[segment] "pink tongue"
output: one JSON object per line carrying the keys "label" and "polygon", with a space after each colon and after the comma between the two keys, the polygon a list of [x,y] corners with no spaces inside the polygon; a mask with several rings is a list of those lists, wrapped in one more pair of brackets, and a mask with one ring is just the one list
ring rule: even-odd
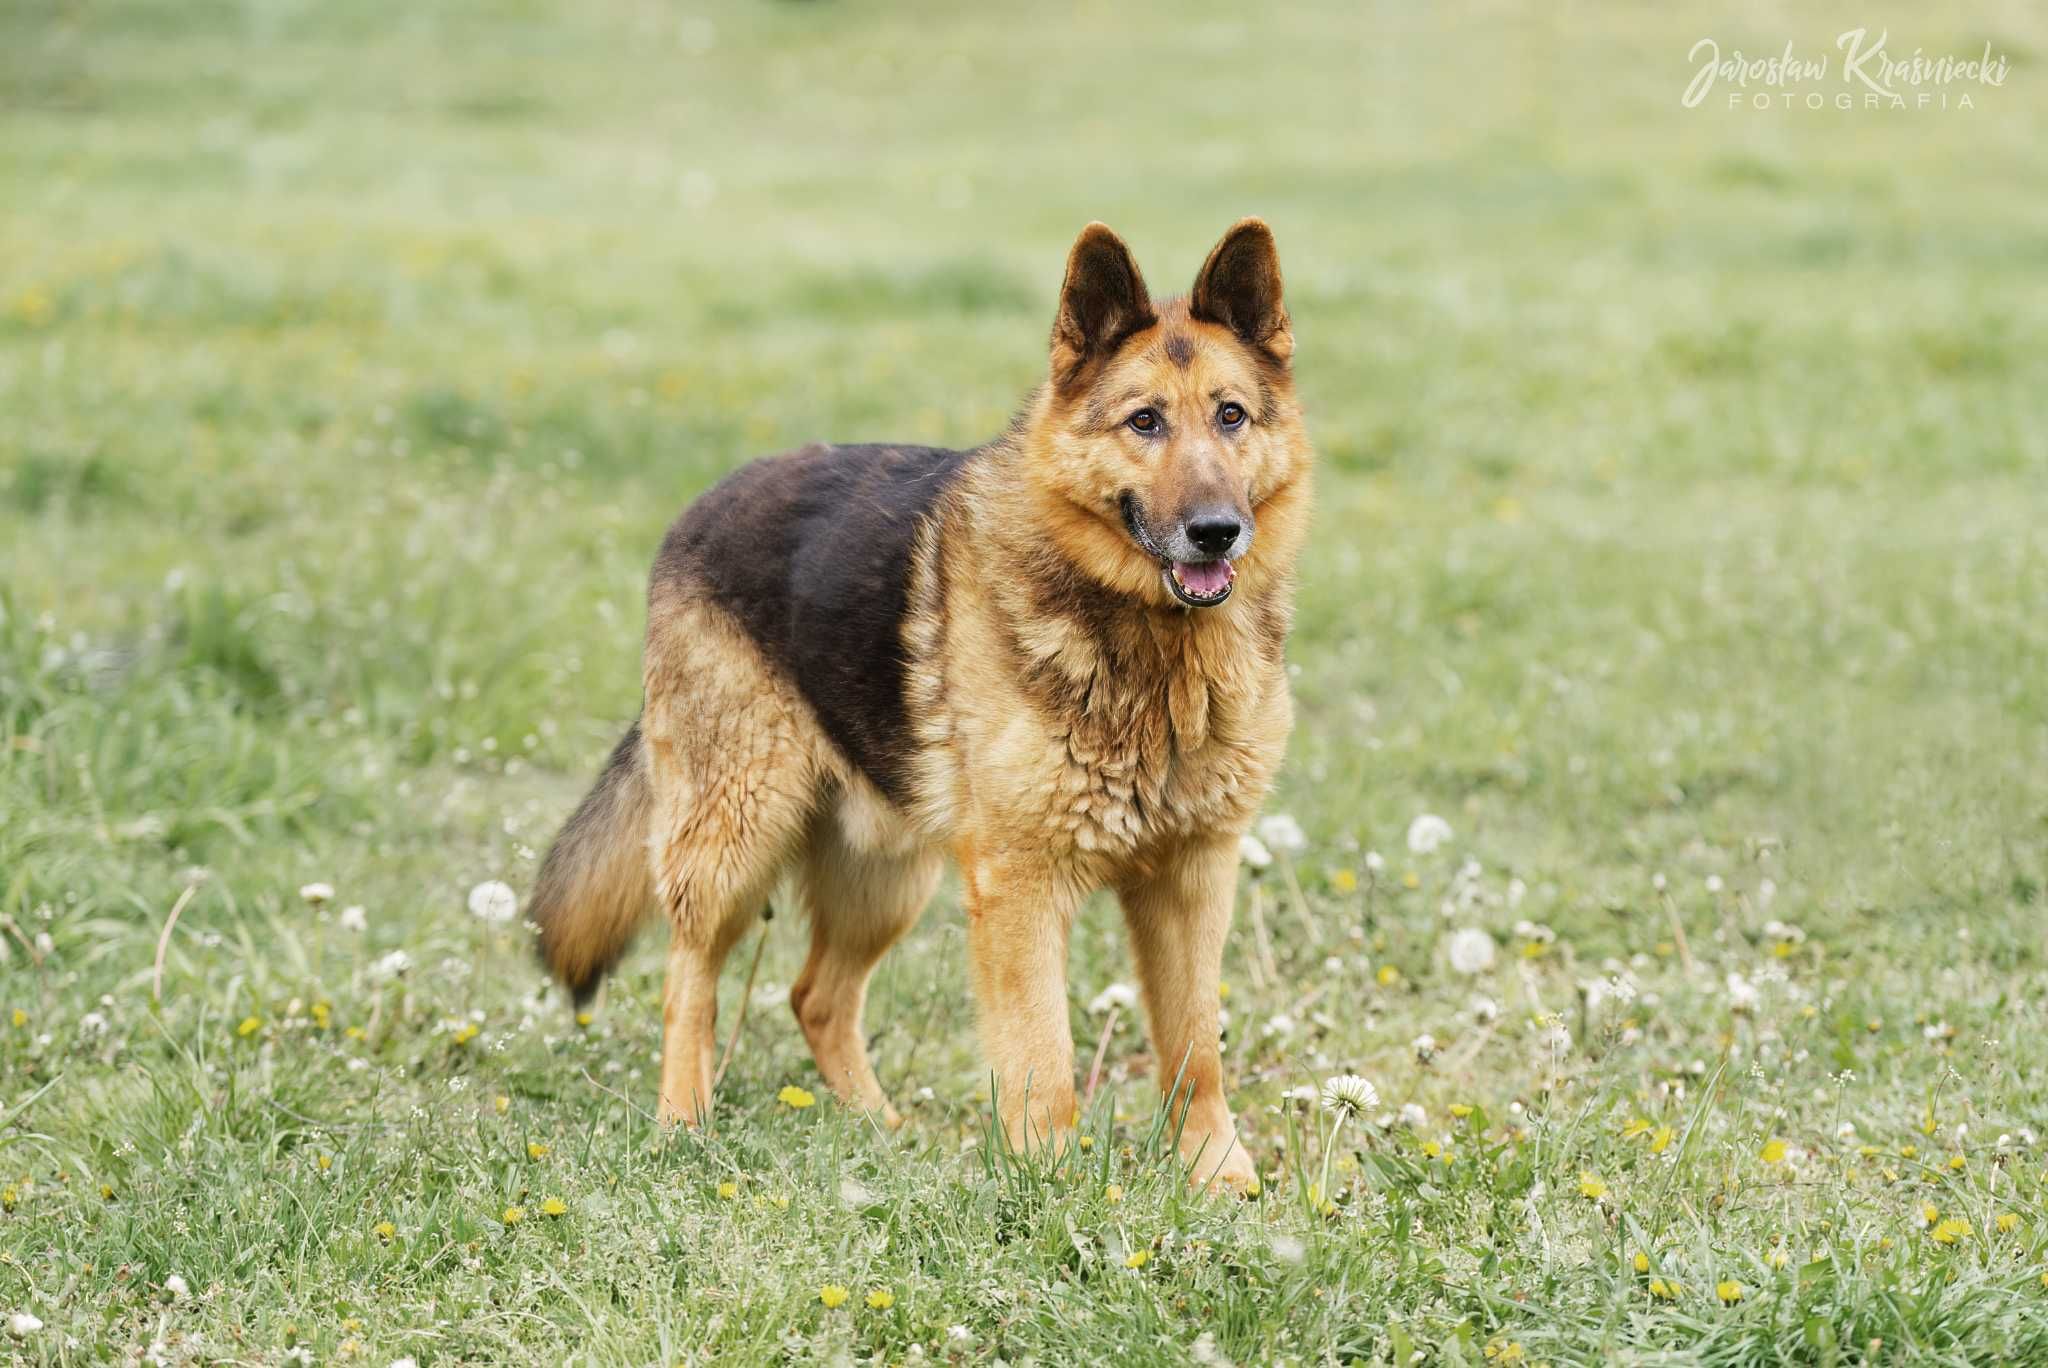
{"label": "pink tongue", "polygon": [[1235,578],[1230,562],[1219,560],[1205,563],[1176,563],[1174,568],[1177,577],[1184,588],[1200,597],[1210,597],[1222,592]]}

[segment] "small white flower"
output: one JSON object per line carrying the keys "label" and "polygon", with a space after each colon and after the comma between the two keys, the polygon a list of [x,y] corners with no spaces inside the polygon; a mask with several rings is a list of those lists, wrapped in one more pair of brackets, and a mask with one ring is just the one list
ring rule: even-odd
{"label": "small white flower", "polygon": [[1447,948],[1450,964],[1456,972],[1466,975],[1476,975],[1490,969],[1495,962],[1496,946],[1491,934],[1477,928],[1463,928],[1453,933],[1448,939]]}
{"label": "small white flower", "polygon": [[183,1278],[175,1273],[166,1277],[163,1283],[163,1287],[173,1300],[183,1300],[190,1296],[189,1286]]}
{"label": "small white flower", "polygon": [[1667,880],[1665,875],[1660,871],[1653,874],[1651,883],[1654,891],[1661,893],[1667,889]]}
{"label": "small white flower", "polygon": [[1273,814],[1260,820],[1256,827],[1258,836],[1273,852],[1291,857],[1305,853],[1309,847],[1307,837],[1299,824],[1290,814]]}
{"label": "small white flower", "polygon": [[108,1020],[102,1012],[94,1011],[86,1014],[79,1020],[79,1029],[81,1036],[87,1039],[95,1039],[106,1034],[109,1025]]}
{"label": "small white flower", "polygon": [[1321,1092],[1322,1106],[1327,1110],[1351,1116],[1361,1116],[1366,1111],[1379,1105],[1379,1096],[1375,1087],[1370,1081],[1359,1075],[1348,1074],[1334,1076],[1325,1080]]}
{"label": "small white flower", "polygon": [[18,1312],[10,1315],[7,1322],[10,1335],[18,1339],[24,1339],[44,1329],[44,1323],[30,1312]]}
{"label": "small white flower", "polygon": [[1449,823],[1441,817],[1430,813],[1417,815],[1408,828],[1406,839],[1409,850],[1417,855],[1428,855],[1452,838],[1453,832]]}
{"label": "small white flower", "polygon": [[1246,866],[1254,871],[1261,871],[1269,867],[1273,861],[1273,853],[1255,834],[1247,833],[1240,837],[1239,850],[1240,860]]}
{"label": "small white flower", "polygon": [[393,1360],[387,1368],[418,1368],[416,1360],[409,1356]]}
{"label": "small white flower", "polygon": [[1838,1139],[1845,1140],[1853,1139],[1858,1132],[1854,1121],[1843,1121],[1837,1128]]}
{"label": "small white flower", "polygon": [[1303,1084],[1283,1092],[1283,1099],[1311,1103],[1317,1102],[1321,1094],[1318,1088],[1312,1084]]}
{"label": "small white flower", "polygon": [[489,924],[503,924],[511,922],[517,914],[517,899],[512,889],[501,881],[487,880],[476,885],[468,895],[468,908],[472,915]]}
{"label": "small white flower", "polygon": [[353,905],[342,909],[338,916],[339,925],[346,931],[360,933],[367,930],[367,918],[366,909],[360,905]]}
{"label": "small white flower", "polygon": [[1753,1011],[1758,1003],[1758,989],[1740,974],[1732,972],[1726,976],[1726,987],[1730,1002],[1731,1011],[1746,1012]]}
{"label": "small white flower", "polygon": [[1414,1039],[1411,1044],[1419,1063],[1428,1065],[1437,1051],[1437,1042],[1433,1035],[1425,1032]]}
{"label": "small white flower", "polygon": [[1468,1005],[1470,1011],[1477,1023],[1484,1024],[1491,1023],[1498,1019],[1500,1012],[1500,1006],[1493,998],[1485,996],[1475,996]]}
{"label": "small white flower", "polygon": [[2029,1127],[2022,1126],[2016,1132],[2018,1143],[2022,1146],[2031,1148],[2039,1142],[2036,1133]]}
{"label": "small white flower", "polygon": [[1089,1010],[1091,1014],[1102,1015],[1114,1008],[1128,1009],[1135,1005],[1139,995],[1131,985],[1113,981],[1090,1001]]}
{"label": "small white flower", "polygon": [[48,931],[40,931],[35,938],[35,944],[39,953],[47,957],[55,952],[55,944],[54,939]]}
{"label": "small white flower", "polygon": [[399,977],[409,972],[413,966],[413,961],[406,951],[399,949],[390,952],[373,963],[370,967],[370,973],[373,980],[380,981],[388,981]]}
{"label": "small white flower", "polygon": [[1364,858],[1365,867],[1370,874],[1377,876],[1385,871],[1385,861],[1382,855],[1376,851],[1368,851]]}
{"label": "small white flower", "polygon": [[1711,894],[1719,894],[1724,887],[1723,879],[1717,874],[1707,876],[1705,883],[1706,890]]}
{"label": "small white flower", "polygon": [[1427,1115],[1425,1111],[1419,1104],[1411,1102],[1405,1104],[1400,1108],[1399,1119],[1402,1124],[1412,1127],[1421,1127],[1427,1124]]}
{"label": "small white flower", "polygon": [[334,892],[332,885],[322,882],[315,882],[300,886],[299,895],[306,903],[317,908],[333,898]]}
{"label": "small white flower", "polygon": [[1263,1034],[1270,1037],[1291,1035],[1296,1030],[1296,1023],[1292,1017],[1284,1013],[1279,1013],[1268,1019],[1262,1027]]}

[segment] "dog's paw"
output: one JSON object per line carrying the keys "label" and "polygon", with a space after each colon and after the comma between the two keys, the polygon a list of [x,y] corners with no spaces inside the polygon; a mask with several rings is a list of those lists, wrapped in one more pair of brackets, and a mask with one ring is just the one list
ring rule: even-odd
{"label": "dog's paw", "polygon": [[1220,1164],[1208,1157],[1191,1157],[1190,1183],[1201,1190],[1244,1197],[1258,1196],[1260,1184],[1253,1161],[1240,1143],[1232,1142]]}

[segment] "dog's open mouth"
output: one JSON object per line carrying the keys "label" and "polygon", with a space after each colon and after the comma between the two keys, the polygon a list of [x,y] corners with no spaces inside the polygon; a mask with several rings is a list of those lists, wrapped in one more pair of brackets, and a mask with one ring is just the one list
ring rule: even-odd
{"label": "dog's open mouth", "polygon": [[1229,561],[1220,559],[1197,563],[1169,561],[1163,569],[1164,577],[1171,592],[1183,603],[1198,607],[1213,606],[1222,602],[1229,596],[1236,576],[1235,566]]}

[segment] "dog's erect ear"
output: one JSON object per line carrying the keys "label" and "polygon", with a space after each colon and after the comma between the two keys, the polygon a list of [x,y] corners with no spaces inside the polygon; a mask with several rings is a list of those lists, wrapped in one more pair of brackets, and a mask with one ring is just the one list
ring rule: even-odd
{"label": "dog's erect ear", "polygon": [[1191,295],[1190,312],[1194,318],[1227,327],[1248,344],[1265,351],[1284,364],[1293,352],[1291,323],[1283,302],[1282,280],[1274,235],[1263,220],[1250,216],[1236,223],[1213,249],[1199,273]]}
{"label": "dog's erect ear", "polygon": [[1092,222],[1081,232],[1070,252],[1051,342],[1051,369],[1055,387],[1063,389],[1072,384],[1089,364],[1109,354],[1125,337],[1156,322],[1145,283],[1127,246],[1117,234],[1100,222]]}

